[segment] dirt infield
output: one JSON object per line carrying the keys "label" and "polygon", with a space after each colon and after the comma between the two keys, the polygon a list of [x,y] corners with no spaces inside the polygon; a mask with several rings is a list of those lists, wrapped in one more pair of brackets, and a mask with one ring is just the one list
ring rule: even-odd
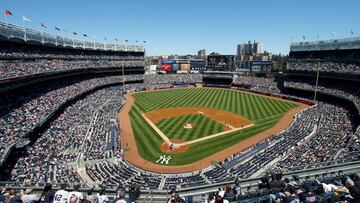
{"label": "dirt infield", "polygon": [[225,122],[229,125],[234,128],[239,128],[248,125],[252,123],[251,121],[239,115],[230,112],[214,109],[195,107],[180,107],[178,108],[173,108],[161,109],[145,113],[146,117],[150,119],[155,124],[162,119],[181,116],[191,114],[199,114],[204,115],[211,119],[216,121],[222,124],[225,124]]}
{"label": "dirt infield", "polygon": [[[187,151],[188,147],[188,145],[177,146],[176,145],[174,149],[170,149],[169,144],[167,142],[163,142],[161,146],[160,145],[160,149],[164,152],[168,153],[169,154],[174,154],[183,152]],[[176,144],[184,143],[184,141],[179,139],[171,139],[171,142]]]}
{"label": "dirt infield", "polygon": [[[135,139],[128,114],[136,99],[131,94],[127,94],[126,97],[127,101],[122,111],[118,115],[120,125],[121,133],[121,147],[124,148],[128,145],[131,150],[124,152],[125,157],[127,161],[136,166],[143,169],[155,172],[164,173],[179,173],[190,172],[203,169],[211,165],[211,161],[223,161],[224,159],[232,154],[242,151],[269,137],[278,133],[287,128],[291,123],[296,113],[308,107],[309,106],[298,102],[298,107],[291,109],[287,112],[284,115],[275,125],[275,126],[253,136],[249,139],[240,142],[230,147],[218,152],[211,155],[203,159],[193,163],[179,166],[169,166],[152,163],[142,158],[138,152],[138,151]],[[292,103],[296,103],[296,102],[285,100],[278,98],[270,97],[274,99],[285,101]],[[270,96],[265,96],[256,94],[256,95],[266,97]],[[238,91],[236,90],[228,90],[231,91]]]}

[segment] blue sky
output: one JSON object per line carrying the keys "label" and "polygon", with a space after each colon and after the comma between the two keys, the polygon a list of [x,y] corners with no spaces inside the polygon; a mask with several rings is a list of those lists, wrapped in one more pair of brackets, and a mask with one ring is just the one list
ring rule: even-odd
{"label": "blue sky", "polygon": [[[236,54],[236,44],[254,40],[262,42],[266,50],[273,53],[288,53],[291,35],[294,41],[301,41],[304,34],[307,40],[316,40],[317,35],[322,39],[350,37],[351,29],[356,37],[360,35],[360,0],[354,0],[275,0],[271,1],[259,0],[255,1],[245,0],[120,0],[56,0],[0,0],[0,6],[1,10],[8,9],[15,15],[7,18],[10,23],[22,25],[22,16],[32,19],[32,23],[26,23],[27,27],[40,29],[40,22],[44,22],[48,26],[47,33],[58,33],[72,38],[72,32],[88,34],[88,38],[78,36],[79,39],[93,40],[94,35],[97,41],[104,41],[104,37],[108,38],[110,42],[117,38],[123,43],[126,38],[131,44],[137,40],[141,41],[146,40],[147,55],[194,54],[200,49],[205,48],[208,53],[215,51],[224,54]],[[65,28],[70,32],[64,33],[55,31],[54,26]],[[337,36],[332,36],[332,32],[336,32]],[[2,15],[2,21],[6,16]]]}

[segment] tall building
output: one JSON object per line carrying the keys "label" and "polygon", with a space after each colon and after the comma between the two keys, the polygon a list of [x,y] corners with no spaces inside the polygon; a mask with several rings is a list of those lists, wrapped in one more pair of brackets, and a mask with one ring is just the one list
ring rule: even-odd
{"label": "tall building", "polygon": [[245,55],[249,55],[263,53],[263,47],[261,43],[259,42],[254,41],[253,43],[250,41],[247,42],[249,43],[239,44],[237,46],[237,57],[239,57]]}
{"label": "tall building", "polygon": [[206,59],[206,50],[204,49],[202,49],[198,51],[198,58],[202,59]]}
{"label": "tall building", "polygon": [[258,54],[263,53],[263,45],[261,43],[257,42],[254,41],[253,46],[253,52],[254,54]]}
{"label": "tall building", "polygon": [[238,44],[237,47],[237,54],[235,55],[240,56],[245,55],[245,45],[247,44]]}

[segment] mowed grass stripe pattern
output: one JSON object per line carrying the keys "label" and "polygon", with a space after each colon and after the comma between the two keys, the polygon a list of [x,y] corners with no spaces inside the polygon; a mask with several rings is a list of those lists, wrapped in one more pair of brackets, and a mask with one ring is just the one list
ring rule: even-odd
{"label": "mowed grass stripe pattern", "polygon": [[[267,117],[283,113],[297,106],[296,104],[272,99],[251,94],[244,93],[239,91],[234,91],[222,89],[204,88],[190,88],[188,89],[178,89],[139,93],[134,95],[136,99],[136,104],[145,112],[166,108],[183,107],[189,106],[190,107],[203,107],[223,110],[235,113],[253,121],[261,120]],[[235,97],[232,100],[231,97]]]}
{"label": "mowed grass stripe pattern", "polygon": [[[173,118],[168,118],[160,120],[156,125],[168,138],[173,139],[173,138],[182,140],[187,141],[196,139],[224,131],[224,125],[210,119],[204,115],[194,114],[190,114],[188,115],[175,117]],[[190,123],[194,125],[194,129],[187,129],[183,127],[186,123]]]}
{"label": "mowed grass stripe pattern", "polygon": [[[134,95],[136,100],[134,105],[129,114],[139,153],[145,159],[152,162],[156,162],[160,155],[165,154],[159,149],[163,141],[159,136],[142,117],[141,113],[165,108],[186,107],[201,107],[218,109],[235,113],[244,117],[252,121],[255,125],[252,127],[190,145],[188,151],[177,154],[173,154],[169,165],[180,165],[192,163],[231,146],[254,135],[274,126],[278,121],[289,109],[297,107],[299,105],[287,102],[236,91],[232,91],[224,89],[204,88],[194,88],[190,89],[178,89],[138,93]],[[157,125],[168,137],[185,140],[191,140],[218,132],[223,130],[223,125],[217,127],[213,125],[208,125],[209,121],[205,121],[191,115],[165,119],[158,122]],[[196,123],[194,129],[188,131],[181,127],[188,121]],[[175,128],[177,133],[173,133]],[[193,133],[186,133],[191,131]]]}

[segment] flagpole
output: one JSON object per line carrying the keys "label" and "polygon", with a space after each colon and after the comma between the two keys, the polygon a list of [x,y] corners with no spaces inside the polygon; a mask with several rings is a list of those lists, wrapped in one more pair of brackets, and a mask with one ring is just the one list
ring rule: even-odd
{"label": "flagpole", "polygon": [[24,41],[26,42],[27,41],[26,38],[26,34],[25,21],[23,17],[23,23],[22,21],[24,32]]}
{"label": "flagpole", "polygon": [[45,29],[42,25],[41,28],[42,26],[42,32],[43,30],[42,35],[42,44],[44,44],[44,35]]}
{"label": "flagpole", "polygon": [[[75,48],[75,40],[76,36],[75,36],[72,37],[73,43],[73,48]],[[74,35],[74,33],[72,34]]]}
{"label": "flagpole", "polygon": [[7,29],[7,36],[9,40],[10,38],[10,33],[9,35],[10,30],[9,32],[9,27],[8,22],[7,15],[4,11],[6,25]]}
{"label": "flagpole", "polygon": [[8,26],[7,14],[5,13],[4,12],[6,24]]}

